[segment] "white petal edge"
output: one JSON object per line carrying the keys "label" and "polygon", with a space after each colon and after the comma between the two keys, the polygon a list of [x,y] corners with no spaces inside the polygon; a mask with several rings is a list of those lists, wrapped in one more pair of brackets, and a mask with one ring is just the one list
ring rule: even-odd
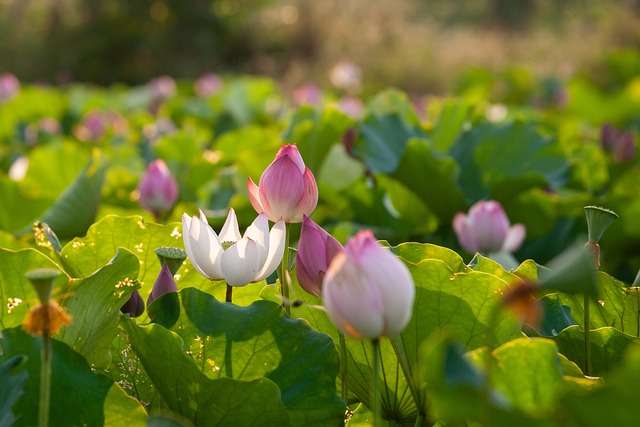
{"label": "white petal edge", "polygon": [[261,213],[246,230],[243,237],[249,238],[257,244],[259,264],[260,267],[264,266],[268,256],[270,240],[268,235],[270,235],[268,218],[266,213]]}
{"label": "white petal edge", "polygon": [[272,274],[281,262],[284,253],[286,240],[286,228],[284,220],[279,220],[272,228],[269,234],[269,245],[268,247],[269,251],[265,262],[260,271],[254,280],[255,282],[260,281]]}
{"label": "white petal edge", "polygon": [[501,249],[503,252],[507,252],[511,253],[519,249],[523,242],[525,238],[526,234],[526,227],[522,224],[514,224],[509,230],[506,237]]}
{"label": "white petal edge", "polygon": [[221,280],[223,277],[220,265],[220,260],[223,249],[213,229],[209,226],[207,222],[194,216],[191,221],[189,232],[190,245],[193,258],[189,257],[193,264],[197,264],[205,277],[214,280]]}

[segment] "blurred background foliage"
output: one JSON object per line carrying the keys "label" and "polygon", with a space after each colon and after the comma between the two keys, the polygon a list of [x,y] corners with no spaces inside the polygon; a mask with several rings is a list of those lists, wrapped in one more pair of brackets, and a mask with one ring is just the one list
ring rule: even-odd
{"label": "blurred background foliage", "polygon": [[[550,75],[568,79],[580,70],[605,85],[620,84],[619,75],[609,75],[602,63],[611,49],[636,49],[640,44],[640,2],[636,0],[394,0],[343,1],[277,0],[109,0],[0,0],[0,72],[12,72],[24,81],[62,83],[77,81],[109,85],[116,82],[138,85],[164,73],[179,78],[194,78],[208,71],[265,74],[276,79],[286,91],[309,81],[327,87],[329,70],[339,61],[350,60],[362,68],[364,90],[372,94],[385,87],[395,86],[411,93],[446,93],[456,89],[468,75],[470,66],[498,71],[514,63],[530,69],[534,76]],[[620,73],[637,73],[638,64],[621,63]]]}

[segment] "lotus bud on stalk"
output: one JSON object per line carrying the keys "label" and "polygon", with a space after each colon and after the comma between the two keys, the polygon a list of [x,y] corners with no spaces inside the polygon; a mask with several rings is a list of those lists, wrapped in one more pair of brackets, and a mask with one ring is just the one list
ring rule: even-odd
{"label": "lotus bud on stalk", "polygon": [[344,251],[342,245],[331,235],[313,221],[308,216],[303,215],[301,232],[296,255],[296,275],[299,283],[304,290],[309,293],[321,297],[323,280],[331,262],[336,255]]}
{"label": "lotus bud on stalk", "polygon": [[285,247],[285,221],[279,220],[270,230],[266,213],[261,213],[246,230],[243,236],[240,232],[235,211],[231,208],[219,236],[209,225],[206,217],[201,210],[199,216],[190,217],[185,213],[182,218],[183,238],[186,252],[190,261],[199,273],[210,280],[225,280],[228,286],[227,295],[227,301],[231,302],[230,286],[244,286],[249,283],[263,280],[275,271],[282,258]]}
{"label": "lotus bud on stalk", "polygon": [[157,221],[174,206],[179,194],[179,187],[174,177],[163,160],[157,159],[149,164],[138,185],[139,197],[139,203],[142,208],[149,211]]}
{"label": "lotus bud on stalk", "polygon": [[326,274],[322,287],[322,298],[329,318],[340,331],[351,337],[377,339],[384,336],[395,336],[402,332],[411,318],[415,294],[415,286],[408,269],[401,260],[377,243],[371,231],[361,231],[347,242],[344,250],[335,256]]}
{"label": "lotus bud on stalk", "polygon": [[479,252],[486,253],[504,252],[509,253],[516,251],[522,244],[525,238],[526,230],[524,224],[516,224],[512,226],[502,207],[498,202],[492,200],[488,201],[480,201],[473,205],[467,215],[460,212],[455,215],[452,225],[462,248],[471,253]]}
{"label": "lotus bud on stalk", "polygon": [[167,264],[163,263],[161,270],[158,276],[155,281],[151,292],[147,300],[147,306],[149,306],[153,301],[159,297],[168,293],[174,292],[178,292],[178,288],[174,278]]}
{"label": "lotus bud on stalk", "polygon": [[290,311],[288,280],[289,241],[290,237],[289,224],[302,222],[303,215],[310,215],[316,207],[318,200],[318,190],[314,175],[308,167],[306,167],[296,145],[285,145],[279,149],[275,159],[265,170],[260,178],[258,187],[249,177],[248,182],[248,194],[252,205],[257,212],[266,214],[269,220],[274,222],[282,220],[286,223],[284,251],[282,258],[280,273],[280,281],[283,306],[288,315]]}

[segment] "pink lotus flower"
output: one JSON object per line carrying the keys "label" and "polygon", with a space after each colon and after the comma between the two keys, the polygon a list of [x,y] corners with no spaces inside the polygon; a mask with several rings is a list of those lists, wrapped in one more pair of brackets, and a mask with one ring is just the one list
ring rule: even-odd
{"label": "pink lotus flower", "polygon": [[9,72],[4,74],[0,75],[0,101],[12,98],[17,95],[20,90],[20,83],[17,77]]}
{"label": "pink lotus flower", "polygon": [[465,250],[472,253],[513,252],[521,246],[525,238],[526,230],[524,224],[516,224],[512,226],[502,207],[498,202],[492,200],[488,201],[480,201],[473,205],[469,211],[468,215],[458,212],[453,219],[453,228],[460,244]]}
{"label": "pink lotus flower", "polygon": [[140,194],[139,203],[142,208],[152,213],[156,219],[160,218],[163,214],[171,209],[177,200],[179,193],[178,184],[163,160],[158,159],[149,164],[143,176],[139,182],[138,189]]}
{"label": "pink lotus flower", "polygon": [[377,243],[370,231],[361,231],[348,241],[344,251],[337,254],[331,264],[324,279],[322,291],[324,304],[328,317],[341,332],[355,338],[367,338],[376,339],[383,336],[393,336],[402,332],[411,318],[415,295],[415,285],[407,267],[397,257]]}
{"label": "pink lotus flower", "polygon": [[154,284],[151,292],[148,298],[147,303],[148,307],[153,301],[159,297],[168,293],[174,292],[178,292],[178,288],[173,276],[170,271],[166,263],[163,263],[162,268]]}
{"label": "pink lotus flower", "polygon": [[258,213],[265,212],[273,223],[281,219],[288,223],[300,223],[304,214],[310,215],[316,207],[318,199],[318,191],[315,179],[311,171],[305,165],[296,145],[287,145],[280,148],[275,159],[265,170],[259,180],[259,186],[255,185],[251,178],[248,179],[248,193],[252,205]]}
{"label": "pink lotus flower", "polygon": [[342,245],[332,236],[319,226],[307,216],[303,215],[302,225],[296,258],[296,276],[301,287],[309,293],[321,297],[321,293],[323,280],[331,262],[336,255],[344,251]]}
{"label": "pink lotus flower", "polygon": [[203,75],[197,79],[194,83],[194,91],[198,97],[205,98],[210,97],[219,92],[222,87],[222,80],[217,74],[209,72]]}

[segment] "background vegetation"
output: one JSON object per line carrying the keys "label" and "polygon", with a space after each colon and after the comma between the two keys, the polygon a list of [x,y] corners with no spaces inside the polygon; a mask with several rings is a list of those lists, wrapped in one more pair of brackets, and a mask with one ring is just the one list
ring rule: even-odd
{"label": "background vegetation", "polygon": [[513,64],[529,68],[536,77],[551,75],[565,79],[581,71],[603,80],[601,62],[611,49],[636,49],[640,43],[640,6],[638,0],[563,0],[551,1],[519,0],[394,0],[343,1],[277,0],[143,0],[133,2],[126,0],[99,1],[95,0],[1,0],[0,8],[0,72],[13,72],[23,80],[62,83],[77,81],[107,85],[117,82],[140,84],[163,73],[179,78],[194,78],[208,71],[265,74],[275,78],[287,90],[310,81],[326,87],[330,68],[339,61],[350,60],[362,67],[366,90],[372,93],[391,85],[413,93],[444,93],[455,89],[456,79],[471,66],[500,71]]}

